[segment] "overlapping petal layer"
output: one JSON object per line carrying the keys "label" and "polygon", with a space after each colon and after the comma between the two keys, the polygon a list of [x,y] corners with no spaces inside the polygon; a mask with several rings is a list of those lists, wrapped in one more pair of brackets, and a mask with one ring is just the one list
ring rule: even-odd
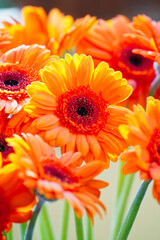
{"label": "overlapping petal layer", "polygon": [[127,174],[139,171],[141,179],[146,180],[154,179],[153,191],[153,195],[157,200],[160,204],[160,184],[160,140],[160,101],[153,98],[152,96],[147,99],[147,104],[146,111],[140,106],[134,106],[134,112],[132,112],[126,116],[128,124],[120,126],[120,131],[122,135],[126,141],[128,145],[133,148],[125,152],[120,155],[120,159],[125,162],[123,169],[123,173]]}
{"label": "overlapping petal layer", "polygon": [[[70,150],[75,151],[80,151],[87,161],[91,158],[92,159],[99,158],[106,163],[106,167],[108,167],[111,156],[117,157],[124,148],[125,146],[124,141],[118,131],[119,124],[124,123],[126,118],[124,116],[128,109],[114,105],[120,103],[126,99],[131,94],[132,89],[122,77],[121,72],[116,72],[103,62],[94,69],[94,65],[91,57],[76,54],[72,57],[68,54],[66,54],[65,59],[57,59],[53,61],[40,72],[44,83],[33,82],[27,89],[28,93],[31,98],[30,103],[25,106],[25,109],[34,120],[33,125],[43,132],[45,139],[53,146],[60,146],[63,152]],[[116,144],[119,148],[115,147]]]}

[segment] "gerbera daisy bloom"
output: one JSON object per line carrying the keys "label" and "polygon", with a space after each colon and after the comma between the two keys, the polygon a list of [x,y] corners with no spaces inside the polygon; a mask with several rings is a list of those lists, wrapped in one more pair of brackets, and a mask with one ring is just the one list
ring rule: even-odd
{"label": "gerbera daisy bloom", "polygon": [[18,46],[24,44],[29,45],[34,44],[36,43],[41,45],[45,45],[48,40],[47,29],[46,22],[47,24],[47,15],[44,10],[44,9],[40,7],[27,6],[23,8],[22,8],[21,12],[22,18],[22,24],[14,19],[12,18],[13,23],[5,21],[3,22],[4,28],[12,38],[11,44],[10,45],[8,49],[10,49]]}
{"label": "gerbera daisy bloom", "polygon": [[58,43],[62,35],[66,33],[72,26],[74,21],[73,17],[70,15],[64,15],[59,9],[55,8],[52,8],[48,14],[47,23],[49,38],[54,38]]}
{"label": "gerbera daisy bloom", "polygon": [[39,70],[44,67],[44,66],[50,59],[50,51],[43,48],[42,46],[36,45],[28,46],[22,45],[18,47],[7,52],[0,57],[0,110],[4,109],[5,113],[9,113],[14,114],[18,112],[22,107],[29,99],[29,97],[26,91],[26,86],[30,84],[34,81],[42,81],[39,74]]}
{"label": "gerbera daisy bloom", "polygon": [[104,206],[99,199],[100,192],[99,189],[107,186],[107,183],[99,180],[94,180],[94,177],[104,170],[104,166],[105,164],[100,161],[95,161],[82,166],[83,167],[76,167],[81,161],[81,154],[78,152],[74,153],[71,151],[67,152],[57,159],[54,149],[45,142],[44,142],[40,136],[36,135],[26,134],[22,134],[23,138],[17,135],[14,138],[8,139],[9,144],[14,148],[15,153],[9,155],[9,159],[16,164],[19,170],[19,174],[23,181],[25,185],[29,188],[34,190],[37,195],[42,197],[46,200],[66,199],[68,202],[74,209],[79,217],[83,216],[85,209],[93,221],[93,216],[97,213],[101,214],[97,206],[97,204],[105,210]]}
{"label": "gerbera daisy bloom", "polygon": [[130,39],[128,40],[125,35],[132,32],[130,25],[131,22],[124,16],[119,15],[119,16],[107,21],[100,19],[98,21],[85,35],[82,39],[78,44],[77,49],[77,53],[83,53],[92,56],[94,61],[95,65],[102,61],[106,61],[110,67],[117,71],[119,69],[122,73],[123,77],[127,79],[128,83],[133,87],[133,93],[129,99],[129,108],[134,103],[139,103],[145,105],[146,96],[148,95],[150,84],[156,76],[155,71],[153,65],[153,60],[147,59],[141,55],[133,53],[133,50],[139,48],[140,46],[138,42]]}
{"label": "gerbera daisy bloom", "polygon": [[128,110],[125,108],[114,105],[123,101],[132,93],[132,87],[128,85],[126,80],[122,78],[121,72],[116,72],[108,66],[108,64],[103,62],[94,69],[94,64],[92,58],[89,56],[75,54],[73,57],[67,53],[63,59],[52,61],[50,66],[46,66],[41,72],[41,76],[44,83],[40,83],[36,82],[31,84],[27,89],[28,93],[31,98],[30,102],[26,105],[25,109],[31,117],[35,118],[33,124],[44,133],[45,140],[55,147],[60,146],[63,152],[71,150],[81,152],[86,161],[96,158],[106,162],[106,167],[109,167],[110,160],[113,156],[113,161],[116,161],[117,157],[124,148],[125,146],[124,141],[119,133],[118,128],[119,124],[125,123],[125,114]]}
{"label": "gerbera daisy bloom", "polygon": [[12,36],[9,36],[8,32],[2,29],[0,29],[0,53],[5,51],[6,47],[10,44],[12,38],[10,37]]}
{"label": "gerbera daisy bloom", "polygon": [[35,202],[35,195],[26,187],[24,185],[21,179],[19,179],[18,175],[18,171],[16,167],[13,163],[7,165],[2,168],[0,168],[0,240],[4,239],[2,233],[3,231],[7,232],[11,229],[12,223],[21,223],[25,222],[29,220],[32,214],[32,207],[34,206]]}
{"label": "gerbera daisy bloom", "polygon": [[[138,43],[137,45],[140,49],[135,49],[132,51],[136,54],[139,54],[146,58],[151,59],[151,60],[157,62],[160,66],[160,22],[153,21],[152,19],[144,15],[137,15],[139,16],[133,18],[133,21],[131,25],[132,27],[132,33],[128,34],[127,38],[128,40],[133,42],[134,41]],[[159,86],[155,93],[153,93],[155,98],[159,98],[160,96],[160,88]],[[153,82],[156,83],[156,81]],[[159,77],[158,75],[157,78]]]}
{"label": "gerbera daisy bloom", "polygon": [[13,137],[13,134],[21,134],[22,132],[27,133],[38,134],[39,132],[37,128],[33,127],[32,126],[32,121],[33,121],[24,110],[23,107],[21,111],[11,117],[10,116],[10,115],[5,113],[4,110],[4,109],[0,111],[0,152],[3,162],[2,160],[2,164],[3,166],[9,163],[8,156],[12,151],[13,153],[13,148],[7,144],[6,139],[7,138]]}
{"label": "gerbera daisy bloom", "polygon": [[130,33],[126,36],[128,40],[133,41],[134,41],[139,45],[139,49],[134,49],[133,52],[144,56],[145,57],[149,58],[154,61],[157,61],[160,65],[160,30],[160,22],[155,21],[153,20],[149,17],[145,15],[139,15],[135,17],[134,16],[132,23],[131,22],[132,32]]}
{"label": "gerbera daisy bloom", "polygon": [[90,15],[86,15],[86,16],[82,18],[76,19],[71,28],[68,29],[62,36],[59,41],[59,46],[58,51],[57,51],[59,56],[63,56],[66,52],[71,52],[75,53],[76,52],[76,48],[81,39],[83,39],[86,34],[90,29],[96,22],[96,17],[91,17]]}
{"label": "gerbera daisy bloom", "polygon": [[18,46],[23,44],[27,45],[36,44],[44,45],[53,52],[51,53],[56,55],[58,47],[58,42],[62,34],[63,35],[72,26],[73,22],[73,17],[69,15],[65,16],[59,9],[55,8],[51,9],[51,10],[48,15],[48,17],[45,11],[42,7],[28,6],[24,6],[21,11],[22,19],[22,23],[18,22],[14,19],[12,18],[13,23],[5,21],[3,22],[4,28],[3,30],[9,34],[12,38],[12,39],[9,46],[8,44],[8,49],[10,49]]}
{"label": "gerbera daisy bloom", "polygon": [[139,105],[134,107],[134,112],[130,112],[126,117],[128,124],[120,126],[120,131],[122,135],[126,141],[128,145],[132,147],[131,149],[125,152],[120,155],[120,159],[125,162],[123,169],[123,174],[128,174],[136,172],[140,172],[141,179],[145,180],[149,180],[153,179],[154,183],[153,188],[153,195],[157,200],[160,204],[160,100],[155,99],[152,97],[148,97],[147,102],[146,111]]}

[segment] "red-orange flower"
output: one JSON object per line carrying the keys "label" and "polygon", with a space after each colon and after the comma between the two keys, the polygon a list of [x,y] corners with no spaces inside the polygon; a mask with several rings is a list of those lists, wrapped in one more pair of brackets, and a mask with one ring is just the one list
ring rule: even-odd
{"label": "red-orange flower", "polygon": [[26,86],[30,84],[31,82],[36,81],[42,81],[39,74],[39,70],[44,67],[44,66],[50,59],[50,51],[43,48],[42,46],[36,45],[28,46],[22,45],[18,47],[7,52],[0,57],[0,110],[4,109],[5,112],[13,114],[17,113],[28,100],[29,102],[29,97],[26,91]]}
{"label": "red-orange flower", "polygon": [[[139,54],[146,58],[151,59],[151,60],[157,62],[160,66],[160,22],[153,21],[152,19],[144,15],[137,15],[139,16],[133,18],[132,27],[132,33],[128,34],[127,38],[128,40],[133,42],[133,41],[137,43],[137,48],[140,48],[138,49],[134,49],[133,52],[137,54]],[[155,93],[154,97],[159,98],[160,96],[160,88],[159,86]]]}
{"label": "red-orange flower", "polygon": [[17,165],[19,169],[19,175],[23,180],[25,185],[29,188],[34,190],[36,194],[48,200],[66,199],[68,202],[74,209],[79,217],[83,215],[86,210],[93,222],[93,216],[97,213],[101,215],[100,211],[96,205],[101,206],[105,210],[104,206],[99,199],[100,192],[99,189],[107,186],[107,183],[99,180],[92,179],[104,170],[104,164],[100,161],[94,161],[85,165],[81,167],[77,167],[77,163],[79,166],[79,160],[81,163],[81,154],[78,152],[74,153],[71,151],[67,152],[58,159],[57,158],[54,149],[46,143],[37,135],[23,134],[23,138],[17,135],[16,137],[8,140],[9,144],[14,148],[15,153],[9,154],[9,159]]}
{"label": "red-orange flower", "polygon": [[25,222],[30,219],[30,218],[32,214],[32,208],[35,203],[35,196],[28,188],[24,186],[21,179],[19,179],[18,175],[18,171],[16,167],[13,163],[12,163],[0,169],[0,239],[3,240],[2,231],[4,231],[8,232],[11,227],[13,222],[16,223],[21,223]]}
{"label": "red-orange flower", "polygon": [[135,41],[139,47],[139,49],[134,49],[133,52],[140,54],[154,61],[157,61],[160,65],[160,22],[152,20],[151,18],[145,15],[139,15],[136,17],[134,17],[132,23],[131,22],[132,31],[129,35],[128,33],[127,39],[131,41]]}
{"label": "red-orange flower", "polygon": [[133,39],[127,39],[125,36],[132,32],[130,25],[130,21],[126,17],[122,16],[118,16],[110,20],[105,21],[101,19],[86,33],[84,37],[79,43],[77,47],[77,53],[84,53],[92,56],[96,65],[101,61],[105,61],[115,70],[121,70],[123,77],[127,79],[129,84],[133,87],[134,90],[133,93],[129,99],[129,106],[132,106],[133,103],[139,103],[145,105],[146,96],[148,95],[149,89],[151,83],[155,77],[155,71],[153,65],[153,60],[148,59],[138,54],[133,53],[133,50],[140,47],[139,43]]}
{"label": "red-orange flower", "polygon": [[119,124],[125,123],[125,114],[128,110],[125,108],[114,105],[123,101],[131,94],[132,89],[122,77],[121,72],[116,72],[108,66],[108,64],[103,62],[94,69],[93,59],[89,56],[75,54],[72,58],[70,54],[66,54],[65,59],[61,59],[53,61],[41,71],[41,76],[44,83],[35,82],[28,86],[27,91],[31,98],[30,103],[26,105],[25,109],[31,117],[35,118],[33,124],[44,133],[45,140],[49,142],[53,146],[60,146],[63,152],[71,150],[81,152],[86,161],[96,158],[106,162],[106,167],[109,167],[110,158],[111,159],[116,162],[118,156],[125,146],[124,141],[120,135],[118,129]]}
{"label": "red-orange flower", "polygon": [[128,145],[132,147],[130,150],[121,154],[120,157],[121,160],[126,162],[123,168],[123,173],[126,174],[133,173],[139,171],[141,179],[146,180],[154,179],[153,191],[153,195],[157,200],[160,204],[160,101],[153,98],[154,97],[148,97],[147,102],[146,113],[141,106],[134,106],[134,112],[130,112],[126,117],[128,125],[120,125],[120,131],[122,135],[125,139]]}

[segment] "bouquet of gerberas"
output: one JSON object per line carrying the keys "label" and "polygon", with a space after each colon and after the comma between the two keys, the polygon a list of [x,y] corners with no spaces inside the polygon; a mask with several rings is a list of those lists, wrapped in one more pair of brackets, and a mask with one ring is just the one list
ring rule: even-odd
{"label": "bouquet of gerberas", "polygon": [[[153,180],[153,196],[160,204],[160,102],[159,98],[160,92],[158,65],[160,61],[160,22],[156,22],[144,15],[139,15],[131,20],[121,15],[109,20],[98,19],[89,15],[75,20],[70,16],[65,16],[57,9],[52,9],[47,16],[42,7],[25,6],[22,10],[23,24],[13,18],[9,21],[2,21],[3,28],[0,29],[0,172],[0,239],[15,239],[12,229],[12,223],[20,223],[20,230],[21,240],[31,240],[37,217],[41,210],[43,220],[39,222],[39,240],[66,240],[69,218],[69,206],[75,210],[75,225],[77,240],[84,240],[84,235],[82,217],[87,212],[87,227],[86,240],[92,240],[94,236],[92,230],[95,214],[102,215],[100,208],[106,212],[106,207],[100,200],[100,189],[105,188],[109,183],[97,179],[97,175],[103,171],[107,173],[111,161],[116,162],[119,157],[120,165],[120,172],[117,184],[116,204],[111,235],[111,240],[123,240],[127,238],[149,183]],[[61,229],[58,239],[53,232],[45,204],[47,201],[51,202],[65,199],[63,216],[61,220]],[[134,176],[132,173],[139,172],[143,181],[123,223],[125,207]],[[56,155],[55,148],[59,147],[61,154]],[[128,178],[122,174],[129,174]]]}

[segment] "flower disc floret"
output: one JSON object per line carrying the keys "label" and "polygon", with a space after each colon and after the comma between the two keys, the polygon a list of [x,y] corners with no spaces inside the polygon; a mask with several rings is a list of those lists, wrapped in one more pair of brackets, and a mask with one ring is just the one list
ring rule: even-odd
{"label": "flower disc floret", "polygon": [[71,132],[76,133],[91,134],[95,134],[99,132],[105,125],[107,121],[107,115],[109,114],[107,111],[107,103],[103,98],[100,93],[98,94],[94,92],[93,91],[89,86],[80,86],[61,95],[58,99],[58,105],[55,111],[55,113],[60,119],[60,121],[64,126],[69,128]]}

